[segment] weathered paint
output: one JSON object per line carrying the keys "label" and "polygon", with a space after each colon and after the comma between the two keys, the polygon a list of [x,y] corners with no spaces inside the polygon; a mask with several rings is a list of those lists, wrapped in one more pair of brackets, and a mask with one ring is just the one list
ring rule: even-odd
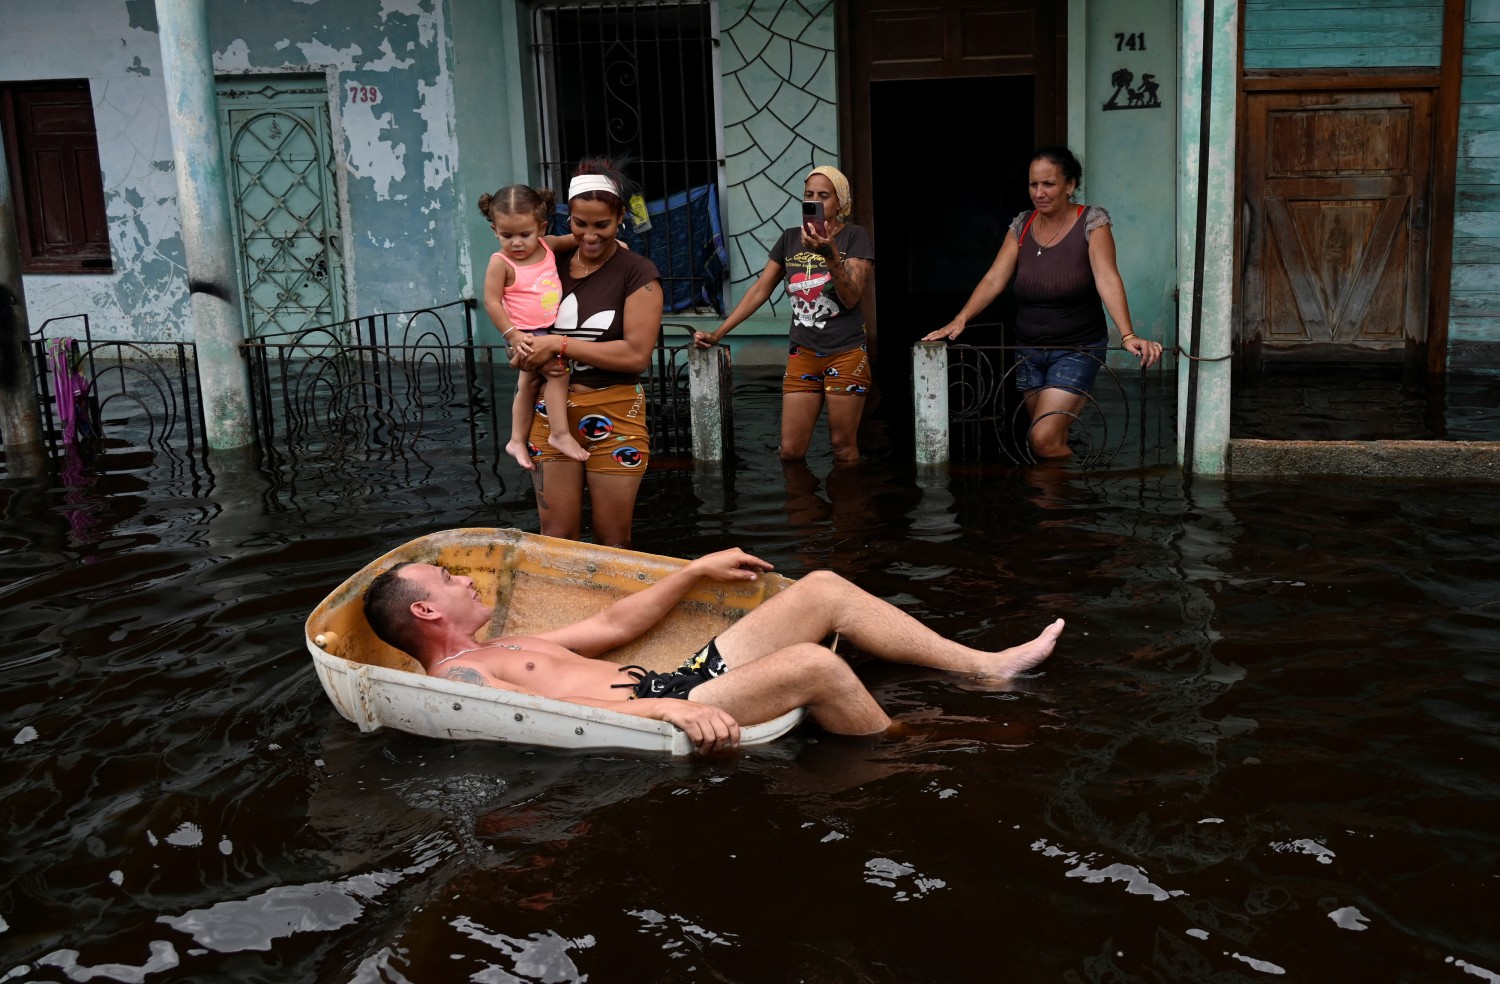
{"label": "weathered paint", "polygon": [[1455,223],[1449,316],[1449,365],[1468,368],[1500,366],[1500,0],[1474,0],[1468,6],[1464,43],[1464,73],[1460,110]]}
{"label": "weathered paint", "polygon": [[[458,164],[447,0],[384,0],[378,6],[354,0],[323,0],[315,5],[282,0],[215,0],[212,26],[221,61],[233,46],[255,73],[319,71],[328,75],[332,91],[331,116],[344,176],[346,309],[355,314],[407,309],[450,300],[473,292],[467,253],[468,233],[455,180]],[[230,67],[224,60],[217,66],[222,74]]]}
{"label": "weathered paint", "polygon": [[[1239,71],[1237,56],[1238,13],[1236,0],[1183,0],[1180,17],[1182,62],[1180,66],[1178,208],[1179,215],[1178,312],[1180,344],[1189,357],[1179,361],[1179,458],[1193,474],[1218,475],[1227,472],[1231,370],[1234,204],[1236,145],[1235,116]],[[1200,188],[1204,206],[1202,251],[1198,249]],[[1212,22],[1205,23],[1206,6],[1212,6]],[[1211,73],[1205,75],[1205,61],[1211,60]],[[1201,256],[1201,283],[1197,278]]]}
{"label": "weathered paint", "polygon": [[215,450],[243,447],[251,442],[248,373],[239,351],[243,330],[228,190],[221,146],[205,0],[157,0],[163,71],[178,180],[178,202],[186,251],[198,378],[208,445]]}
{"label": "weathered paint", "polygon": [[696,462],[702,464],[714,464],[722,462],[727,441],[721,427],[725,402],[731,396],[723,391],[723,378],[719,370],[722,351],[715,349],[694,349],[688,351],[689,393],[691,410],[693,455]]}
{"label": "weathered paint", "polygon": [[33,327],[51,318],[89,312],[97,337],[178,340],[189,339],[186,273],[176,206],[176,188],[154,11],[150,3],[83,4],[59,2],[36,4],[5,0],[0,16],[7,28],[0,32],[0,79],[86,78],[90,82],[108,221],[113,273],[26,274],[27,300]]}
{"label": "weathered paint", "polygon": [[[524,94],[529,67],[519,40],[517,0],[450,0],[454,62],[463,66],[463,84],[454,87],[454,124],[464,163],[457,173],[456,209],[464,234],[467,278],[466,295],[480,295],[488,262],[497,245],[493,231],[476,206],[479,196],[510,184],[540,182],[533,155],[527,154],[527,133],[534,128],[534,113]],[[476,319],[476,336],[486,342],[499,343],[499,333],[482,313]]]}
{"label": "weathered paint", "polygon": [[1244,14],[1244,64],[1247,69],[1281,69],[1435,67],[1441,63],[1443,0],[1405,0],[1399,3],[1371,3],[1366,0],[1328,0],[1313,5],[1301,0],[1246,0]]}
{"label": "weathered paint", "polygon": [[913,397],[915,458],[916,464],[929,466],[946,465],[950,459],[949,394],[949,357],[946,343],[915,343],[912,348],[913,370]]}
{"label": "weathered paint", "polygon": [[[445,15],[447,0],[402,0],[375,5],[354,0],[215,0],[208,12],[217,73],[252,78],[256,73],[321,74],[329,79],[330,105],[343,181],[340,191],[346,272],[345,306],[352,313],[408,309],[472,292],[467,252],[469,234],[453,178],[458,171],[451,49]],[[99,338],[188,340],[188,293],[155,11],[150,0],[0,0],[0,80],[89,79],[95,110],[114,270],[107,273],[25,276],[33,325],[54,316],[89,313]],[[379,91],[378,102],[352,101],[350,85]]]}
{"label": "weathered paint", "polygon": [[[1070,65],[1069,77],[1084,77],[1086,149],[1075,148],[1086,170],[1078,200],[1105,207],[1111,214],[1119,268],[1126,290],[1134,331],[1162,343],[1170,351],[1177,339],[1177,188],[1173,178],[1177,157],[1177,96],[1178,54],[1175,0],[1088,0],[1085,20],[1069,23],[1084,27],[1086,59],[1081,66]],[[1105,109],[1117,91],[1112,79],[1117,71],[1129,72],[1133,87],[1142,92],[1146,75],[1155,78],[1159,107],[1142,98],[1141,108]],[[1118,364],[1129,364],[1129,354],[1115,353]],[[1129,106],[1129,97],[1121,93],[1115,104]]]}

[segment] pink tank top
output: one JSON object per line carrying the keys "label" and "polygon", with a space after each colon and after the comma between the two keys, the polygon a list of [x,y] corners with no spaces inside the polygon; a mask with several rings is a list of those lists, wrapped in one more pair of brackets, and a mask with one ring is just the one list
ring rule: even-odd
{"label": "pink tank top", "polygon": [[543,240],[541,245],[545,255],[539,262],[529,265],[518,265],[502,252],[494,253],[513,267],[516,281],[503,292],[502,303],[511,322],[520,331],[534,331],[553,326],[562,295],[562,286],[553,252]]}

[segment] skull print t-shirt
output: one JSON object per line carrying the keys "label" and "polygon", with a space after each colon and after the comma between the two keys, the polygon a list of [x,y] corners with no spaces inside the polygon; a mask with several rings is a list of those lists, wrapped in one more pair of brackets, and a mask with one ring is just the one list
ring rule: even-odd
{"label": "skull print t-shirt", "polygon": [[[771,259],[783,266],[785,287],[792,307],[791,343],[822,353],[836,353],[858,348],[865,340],[865,322],[860,306],[846,307],[838,297],[824,256],[803,245],[801,228],[786,229],[771,254]],[[868,232],[861,226],[850,224],[844,226],[833,238],[841,258],[874,260],[873,246]]]}

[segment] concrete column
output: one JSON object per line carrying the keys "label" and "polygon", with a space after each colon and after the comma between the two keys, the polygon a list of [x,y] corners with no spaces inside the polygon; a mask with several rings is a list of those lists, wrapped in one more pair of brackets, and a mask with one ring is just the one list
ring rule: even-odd
{"label": "concrete column", "polygon": [[235,246],[230,215],[230,201],[220,141],[212,53],[207,24],[207,0],[156,0],[161,46],[197,356],[197,369],[209,447],[216,450],[240,447],[250,444],[249,378],[239,349],[244,337],[239,288],[234,264]]}
{"label": "concrete column", "polygon": [[946,342],[920,342],[913,345],[913,390],[915,425],[915,460],[918,465],[946,465],[950,458],[948,375],[949,360]]}
{"label": "concrete column", "polygon": [[690,348],[688,352],[689,389],[693,450],[695,461],[701,464],[718,464],[724,460],[726,439],[722,426],[724,406],[729,394],[724,393],[720,370],[721,350],[717,348],[702,349]]}
{"label": "concrete column", "polygon": [[1181,11],[1181,100],[1179,105],[1181,142],[1178,179],[1179,251],[1179,343],[1190,357],[1179,361],[1178,457],[1189,474],[1220,475],[1227,471],[1231,387],[1232,311],[1236,158],[1235,110],[1239,70],[1237,45],[1239,3],[1235,0],[1183,0]]}
{"label": "concrete column", "polygon": [[9,179],[3,133],[0,131],[0,432],[3,436],[8,474],[13,477],[28,477],[40,474],[45,466],[37,398],[33,383],[35,367],[31,349],[29,319],[26,307],[13,194]]}

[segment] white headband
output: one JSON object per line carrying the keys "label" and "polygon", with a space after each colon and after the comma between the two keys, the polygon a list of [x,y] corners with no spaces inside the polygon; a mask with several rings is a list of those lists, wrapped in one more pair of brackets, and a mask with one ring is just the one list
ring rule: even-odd
{"label": "white headband", "polygon": [[568,196],[570,200],[588,192],[599,191],[610,193],[616,197],[620,197],[619,191],[615,184],[608,178],[601,175],[585,174],[573,177],[569,187]]}

